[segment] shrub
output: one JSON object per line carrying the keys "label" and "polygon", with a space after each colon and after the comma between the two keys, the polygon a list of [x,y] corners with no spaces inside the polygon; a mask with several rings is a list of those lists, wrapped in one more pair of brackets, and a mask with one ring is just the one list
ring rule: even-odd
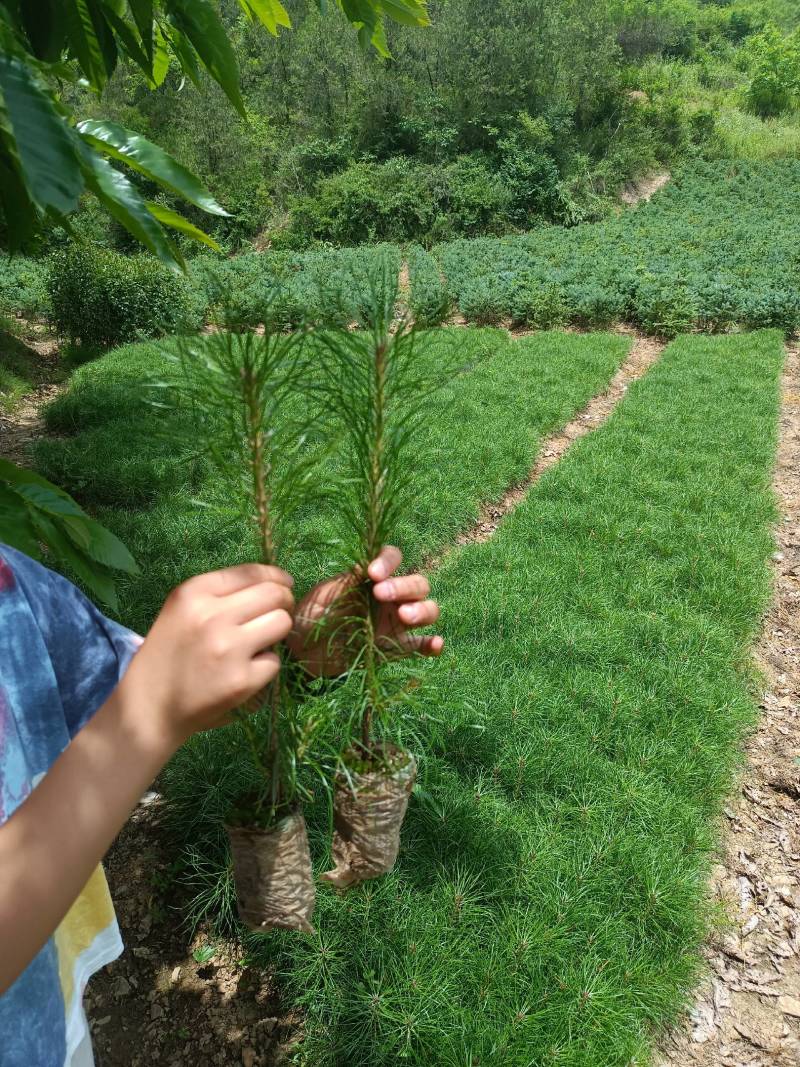
{"label": "shrub", "polygon": [[762,289],[755,289],[749,292],[744,299],[743,316],[743,324],[754,329],[770,327],[781,328],[788,336],[797,331],[800,326],[800,293],[789,288],[779,286]]}
{"label": "shrub", "polygon": [[71,248],[53,257],[49,276],[49,290],[52,306],[52,322],[60,335],[87,346],[110,347],[140,339],[178,331],[197,324],[198,310],[184,281],[171,274],[150,257],[140,256],[130,257],[93,247]]}
{"label": "shrub", "polygon": [[504,309],[501,296],[495,288],[481,282],[468,282],[461,291],[459,303],[460,309],[467,320],[481,326],[498,324],[502,319]]}
{"label": "shrub", "polygon": [[435,325],[441,322],[447,317],[450,302],[448,294],[437,264],[433,257],[419,246],[412,246],[408,252],[407,259],[409,270],[410,294],[410,309],[416,321],[423,325]]}
{"label": "shrub", "polygon": [[0,312],[29,319],[48,317],[50,310],[50,302],[47,283],[48,271],[46,261],[22,257],[6,258],[0,260]]}
{"label": "shrub", "polygon": [[400,156],[381,163],[365,161],[352,162],[345,170],[320,178],[313,194],[294,198],[287,229],[276,235],[282,247],[300,247],[310,241],[328,241],[340,245],[377,241],[415,241],[423,243],[529,225],[535,219],[566,220],[570,214],[569,198],[565,196],[557,165],[548,153],[512,138],[500,143],[497,157],[477,153],[442,164],[421,163]]}
{"label": "shrub", "polygon": [[517,292],[512,309],[512,320],[518,324],[525,324],[537,329],[549,329],[563,325],[569,320],[569,309],[566,294],[562,286],[557,283],[542,284],[538,279],[533,279]]}
{"label": "shrub", "polygon": [[746,94],[748,108],[763,117],[776,116],[790,109],[800,96],[800,35],[784,36],[773,24],[750,41],[748,49],[752,72],[752,76]]}
{"label": "shrub", "polygon": [[600,328],[605,327],[622,318],[625,312],[625,301],[622,295],[610,288],[592,283],[569,286],[565,295],[570,311],[570,318],[577,325],[590,328]]}
{"label": "shrub", "polygon": [[697,314],[696,304],[688,291],[680,286],[674,286],[668,282],[658,283],[642,286],[635,310],[636,321],[646,332],[667,338],[671,338],[682,332],[690,331]]}
{"label": "shrub", "polygon": [[526,229],[532,219],[546,218],[552,220],[566,221],[569,213],[563,192],[559,171],[552,157],[541,149],[524,145],[516,138],[510,138],[500,143],[503,153],[500,175],[508,196],[507,218],[513,224]]}

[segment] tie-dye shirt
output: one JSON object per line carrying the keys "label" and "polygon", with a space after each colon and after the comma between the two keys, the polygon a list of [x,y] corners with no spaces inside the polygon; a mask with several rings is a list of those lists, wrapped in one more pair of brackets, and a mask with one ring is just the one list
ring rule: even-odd
{"label": "tie-dye shirt", "polygon": [[[115,689],[141,639],[102,615],[73,584],[15,550],[0,544],[0,825],[7,820],[30,793],[71,740]],[[84,988],[91,974],[121,954],[122,944],[103,871],[99,866],[57,931],[7,993],[0,997],[0,1067],[77,1067],[78,1062],[91,1062],[91,1049],[82,1002]]]}

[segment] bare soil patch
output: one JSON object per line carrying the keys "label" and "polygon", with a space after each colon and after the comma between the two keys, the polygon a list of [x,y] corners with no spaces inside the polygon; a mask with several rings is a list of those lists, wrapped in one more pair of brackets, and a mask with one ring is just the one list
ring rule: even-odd
{"label": "bare soil patch", "polygon": [[783,379],[779,446],[774,481],[780,517],[775,528],[775,595],[754,654],[767,684],[760,701],[761,719],[746,748],[747,761],[736,790],[725,809],[725,825],[719,858],[711,880],[712,894],[730,920],[727,929],[715,931],[704,952],[709,973],[687,1018],[666,1040],[658,1067],[795,1067],[800,1061],[800,768],[796,762],[800,751],[800,348],[789,345]]}
{"label": "bare soil patch", "polygon": [[43,325],[20,321],[22,337],[0,330],[0,359],[3,347],[12,349],[17,358],[23,357],[36,382],[35,388],[20,401],[11,413],[0,412],[0,456],[21,466],[29,465],[29,446],[43,431],[42,410],[60,390],[61,386],[53,380],[64,376],[58,365],[58,343]]}
{"label": "bare soil patch", "polygon": [[284,1062],[299,1032],[299,1019],[282,1014],[273,979],[269,974],[249,966],[239,945],[210,937],[203,930],[193,933],[181,925],[178,907],[182,899],[171,878],[174,871],[160,796],[148,793],[119,836],[104,863],[126,949],[121,958],[93,977],[85,997],[98,1067],[193,1067],[197,1064],[251,1067],[275,1067]]}
{"label": "bare soil patch", "polygon": [[626,183],[620,197],[625,206],[633,207],[640,203],[649,201],[653,195],[667,184],[672,176],[669,171],[655,173]]}
{"label": "bare soil patch", "polygon": [[30,445],[44,433],[43,408],[60,392],[61,386],[51,383],[43,383],[25,397],[11,414],[0,414],[0,456],[20,466],[30,466]]}

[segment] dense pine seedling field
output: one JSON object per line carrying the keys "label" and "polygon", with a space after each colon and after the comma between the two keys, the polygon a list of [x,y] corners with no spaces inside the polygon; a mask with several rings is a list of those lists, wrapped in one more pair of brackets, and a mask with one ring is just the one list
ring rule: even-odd
{"label": "dense pine seedling field", "polygon": [[[422,1066],[466,1063],[616,1065],[647,1056],[654,1028],[676,1010],[695,971],[706,919],[702,891],[712,839],[711,822],[728,787],[740,737],[754,714],[743,657],[768,593],[770,490],[782,338],[776,331],[719,338],[685,337],[675,342],[604,427],[579,444],[541,481],[489,543],[457,550],[435,577],[449,649],[438,679],[414,707],[414,731],[423,761],[420,788],[412,801],[400,864],[394,874],[340,897],[320,890],[315,937],[246,938],[249,958],[278,967],[284,989],[306,1012],[302,1063],[375,1065],[407,1059]],[[195,497],[218,503],[227,488],[210,483],[202,466],[179,463],[156,431],[159,415],[141,402],[143,380],[164,371],[159,345],[124,348],[76,372],[68,392],[48,410],[50,429],[73,436],[39,445],[39,467],[96,507],[103,520],[137,549],[144,575],[123,591],[123,618],[142,630],[169,589],[187,574],[247,558],[247,534],[192,503]],[[442,331],[438,359],[459,347],[462,371],[434,403],[429,439],[420,442],[419,513],[400,539],[412,562],[443,544],[476,515],[478,501],[498,495],[529,468],[542,433],[561,424],[608,380],[628,349],[626,338],[544,332],[512,343],[502,330]],[[233,906],[222,823],[239,784],[237,727],[196,738],[175,759],[165,778],[173,825],[196,893],[192,913],[232,925]],[[311,813],[314,862],[324,868],[329,814],[321,798]],[[317,548],[291,560],[306,583],[331,566],[331,550]],[[325,516],[297,516],[307,543],[333,531]]]}
{"label": "dense pine seedling field", "polygon": [[[769,163],[696,163],[684,166],[652,200],[605,221],[567,228],[547,225],[513,237],[464,239],[437,246],[430,252],[419,246],[382,245],[303,252],[246,253],[226,260],[206,255],[193,258],[186,280],[174,282],[185,330],[232,321],[244,326],[270,320],[290,327],[305,320],[345,323],[359,320],[365,297],[366,277],[378,267],[396,275],[406,259],[410,291],[405,295],[410,312],[423,324],[437,324],[458,311],[468,323],[482,325],[504,323],[544,329],[567,325],[599,329],[623,320],[653,335],[673,336],[685,330],[723,332],[738,328],[778,328],[789,334],[800,326],[800,290],[796,282],[800,258],[800,225],[795,207],[800,195],[800,161],[787,160]],[[0,311],[47,319],[54,315],[50,292],[61,268],[58,256],[51,261],[13,259],[0,267]],[[83,294],[69,293],[69,306],[80,324],[92,309],[74,311]],[[159,333],[158,317],[148,317],[141,327],[143,334]],[[54,322],[61,332],[79,334],[80,325],[60,325],[57,311]],[[169,308],[167,331],[174,329],[175,313]]]}
{"label": "dense pine seedling field", "polygon": [[[545,477],[490,542],[453,554],[435,580],[450,645],[445,689],[424,708],[432,717],[423,780],[425,795],[413,802],[401,865],[387,879],[340,899],[321,893],[319,938],[284,941],[282,977],[307,1012],[304,1062],[319,1064],[500,1064],[517,1067],[552,1063],[599,1067],[646,1061],[654,1028],[674,1011],[695,969],[704,926],[703,886],[712,842],[711,823],[729,784],[740,738],[755,714],[743,661],[769,590],[770,522],[774,516],[770,486],[782,345],[778,332],[743,337],[677,340],[603,428],[580,443]],[[186,821],[207,760],[196,762],[197,776],[182,798]]]}
{"label": "dense pine seedling field", "polygon": [[[40,470],[76,494],[149,561],[142,577],[121,591],[127,623],[144,631],[171,586],[203,568],[214,568],[250,558],[250,534],[238,523],[227,522],[214,507],[224,507],[230,491],[226,483],[209,479],[202,461],[176,462],[176,437],[187,428],[179,411],[166,426],[164,411],[150,405],[145,383],[165,377],[164,346],[151,344],[122,348],[74,372],[68,391],[47,409],[47,426],[60,437],[41,440],[35,453]],[[441,330],[428,357],[435,362],[447,360],[456,370],[451,382],[432,397],[430,415],[419,443],[415,481],[418,492],[413,524],[396,532],[411,567],[447,544],[477,517],[480,502],[499,499],[508,486],[525,477],[534,460],[541,436],[564,423],[606,384],[628,351],[629,339],[610,335],[544,334],[511,342],[506,331],[491,329],[468,331]],[[335,509],[297,516],[298,541],[309,547],[291,549],[287,564],[306,585],[331,571],[337,558]],[[183,451],[188,458],[196,445],[184,438]],[[197,508],[198,496],[213,508]],[[491,419],[492,434],[484,433],[487,418]]]}
{"label": "dense pine seedling field", "polygon": [[[525,235],[495,239],[462,240],[439,246],[433,252],[445,276],[450,299],[469,322],[489,324],[505,320],[543,328],[566,324],[600,327],[616,320],[630,321],[650,333],[670,336],[684,330],[723,331],[736,326],[745,328],[778,327],[791,334],[800,323],[800,292],[797,281],[800,223],[794,206],[800,196],[800,161],[788,160],[769,164],[725,163],[687,165],[648,203],[608,221],[568,229],[546,226]],[[436,301],[437,279],[428,271],[419,275],[412,302],[420,307]]]}

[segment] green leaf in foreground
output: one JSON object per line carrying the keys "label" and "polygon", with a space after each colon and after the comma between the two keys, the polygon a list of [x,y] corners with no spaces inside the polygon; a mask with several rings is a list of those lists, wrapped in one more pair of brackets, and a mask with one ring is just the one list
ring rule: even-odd
{"label": "green leaf in foreground", "polygon": [[84,120],[78,124],[78,130],[86,142],[100,151],[124,163],[153,181],[209,214],[226,217],[229,213],[218,203],[197,177],[161,148],[145,138],[112,121],[104,120]]}
{"label": "green leaf in foreground", "polygon": [[117,599],[111,569],[137,576],[139,569],[131,554],[117,537],[88,516],[69,495],[33,471],[17,467],[6,460],[0,459],[0,540],[36,559],[42,559],[41,544],[45,545],[58,563],[67,566],[99,600],[113,609],[117,609]]}
{"label": "green leaf in foreground", "polygon": [[278,35],[279,27],[291,28],[291,20],[280,0],[239,0],[240,5],[251,20],[258,19],[274,36]]}
{"label": "green leaf in foreground", "polygon": [[245,117],[246,113],[240,91],[238,66],[233,48],[218,14],[209,0],[169,0],[168,6],[175,24],[197,52],[203,64],[214,79],[218,83],[241,116]]}
{"label": "green leaf in foreground", "polygon": [[41,210],[51,209],[66,215],[76,207],[84,186],[76,151],[75,138],[71,129],[58,114],[46,91],[36,79],[31,69],[20,59],[0,52],[0,87],[5,114],[16,142],[17,157],[31,197]]}
{"label": "green leaf in foreground", "polygon": [[216,948],[208,943],[193,950],[192,957],[199,964],[204,964],[210,961],[216,955]]}
{"label": "green leaf in foreground", "polygon": [[117,54],[115,40],[105,20],[103,13],[93,0],[64,0],[64,8],[71,51],[76,56],[82,70],[94,89],[101,90],[115,69]]}
{"label": "green leaf in foreground", "polygon": [[149,211],[146,203],[129,180],[106,160],[95,153],[89,146],[83,144],[83,154],[87,184],[108,210],[126,229],[152,252],[166,265],[175,271],[183,269],[184,264],[181,256],[167,238],[158,222]]}
{"label": "green leaf in foreground", "polygon": [[221,249],[217,242],[203,231],[179,214],[164,206],[152,201],[146,201],[148,211],[163,225],[173,228],[193,240],[206,245],[219,253]]}

